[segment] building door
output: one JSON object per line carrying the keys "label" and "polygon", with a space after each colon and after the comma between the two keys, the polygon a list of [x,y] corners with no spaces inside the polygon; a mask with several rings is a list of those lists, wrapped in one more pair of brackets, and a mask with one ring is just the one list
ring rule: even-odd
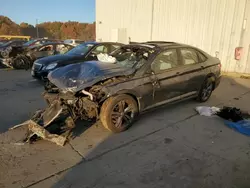
{"label": "building door", "polygon": [[243,47],[243,51],[242,56],[239,62],[240,70],[240,72],[250,74],[250,0],[246,0],[246,4],[244,18],[242,26],[242,31],[240,43],[240,47]]}
{"label": "building door", "polygon": [[128,44],[127,29],[125,28],[119,28],[117,29],[112,29],[111,32],[111,40],[109,41],[113,42],[116,42],[126,44]]}

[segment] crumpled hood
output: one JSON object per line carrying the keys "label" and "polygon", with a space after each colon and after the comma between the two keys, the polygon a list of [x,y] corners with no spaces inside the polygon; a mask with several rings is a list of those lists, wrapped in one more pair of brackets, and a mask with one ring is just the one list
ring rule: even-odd
{"label": "crumpled hood", "polygon": [[65,91],[77,92],[81,90],[91,86],[100,81],[117,76],[123,76],[130,75],[134,73],[135,69],[131,68],[126,68],[121,66],[117,64],[109,63],[105,63],[97,61],[88,61],[86,62],[80,63],[67,65],[67,66],[59,68],[53,71],[48,75],[48,80],[56,86],[63,91],[67,92]]}

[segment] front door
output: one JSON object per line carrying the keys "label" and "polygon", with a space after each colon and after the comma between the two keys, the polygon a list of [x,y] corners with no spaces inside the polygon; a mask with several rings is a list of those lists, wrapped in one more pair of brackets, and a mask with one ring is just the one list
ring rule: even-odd
{"label": "front door", "polygon": [[177,49],[169,49],[167,50],[162,52],[156,57],[151,66],[152,70],[154,74],[151,76],[154,88],[153,99],[155,106],[159,103],[172,102],[170,101],[178,100],[185,92],[185,85],[187,81],[185,76],[182,75],[182,68],[180,58],[178,54],[179,54]]}
{"label": "front door", "polygon": [[100,45],[99,45],[94,48],[87,54],[86,59],[88,61],[97,60],[97,55],[101,53],[108,53],[108,44],[102,44]]}
{"label": "front door", "polygon": [[38,50],[38,51],[34,53],[34,55],[37,59],[48,56],[53,55],[54,55],[55,50],[53,45],[47,45],[42,47]]}

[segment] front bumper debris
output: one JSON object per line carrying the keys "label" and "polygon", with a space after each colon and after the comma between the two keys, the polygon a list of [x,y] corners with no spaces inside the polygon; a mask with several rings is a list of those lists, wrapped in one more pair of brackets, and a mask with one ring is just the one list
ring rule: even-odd
{"label": "front bumper debris", "polygon": [[27,126],[28,130],[26,136],[27,137],[23,140],[26,142],[31,143],[39,138],[55,143],[60,146],[64,146],[72,130],[75,126],[74,120],[69,114],[67,110],[68,109],[64,109],[59,100],[55,100],[45,111],[37,111],[31,119],[21,124],[15,126],[10,129],[15,129],[21,126]]}
{"label": "front bumper debris", "polygon": [[52,93],[44,92],[43,95],[44,98],[48,104],[48,107],[44,110],[40,110],[35,113],[31,119],[21,124],[15,126],[11,129],[17,128],[21,126],[27,126],[28,129],[26,137],[24,140],[26,142],[31,143],[35,141],[40,138],[57,144],[58,145],[63,146],[71,135],[72,131],[75,126],[76,120],[93,120],[94,118],[98,119],[98,103],[94,102],[92,97],[86,96],[76,96],[71,93]]}

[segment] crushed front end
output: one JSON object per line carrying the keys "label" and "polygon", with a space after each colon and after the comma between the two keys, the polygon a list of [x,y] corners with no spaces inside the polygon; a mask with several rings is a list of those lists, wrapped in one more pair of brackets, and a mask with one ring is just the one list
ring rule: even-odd
{"label": "crushed front end", "polygon": [[75,123],[77,119],[85,120],[89,120],[98,117],[98,104],[93,101],[87,96],[76,96],[72,93],[51,93],[45,92],[43,95],[49,106],[44,110],[40,110],[35,113],[31,119],[19,125],[14,126],[11,130],[20,126],[27,125],[28,127],[28,131],[26,137],[24,141],[30,143],[40,138],[56,143],[58,145],[63,146],[72,133],[72,129],[75,127]]}
{"label": "crushed front end", "polygon": [[30,68],[32,64],[32,60],[28,53],[29,51],[29,49],[26,49],[20,46],[15,47],[13,46],[14,47],[9,47],[2,51],[1,52],[1,56],[3,57],[2,64],[7,67],[9,68],[20,69],[26,69],[26,70]]}
{"label": "crushed front end", "polygon": [[46,109],[42,111],[37,111],[31,119],[23,124],[15,126],[14,128],[21,126],[25,124],[28,125],[28,132],[26,140],[27,142],[31,142],[39,137],[40,138],[51,141],[59,145],[63,146],[71,134],[72,130],[75,126],[75,122],[78,120],[91,120],[98,119],[100,110],[102,104],[108,96],[109,92],[106,86],[112,84],[116,84],[125,80],[133,73],[132,69],[123,68],[119,65],[96,62],[87,62],[69,65],[64,67],[59,68],[49,73],[48,78],[48,82],[45,86],[46,91],[42,94],[48,105]]}

